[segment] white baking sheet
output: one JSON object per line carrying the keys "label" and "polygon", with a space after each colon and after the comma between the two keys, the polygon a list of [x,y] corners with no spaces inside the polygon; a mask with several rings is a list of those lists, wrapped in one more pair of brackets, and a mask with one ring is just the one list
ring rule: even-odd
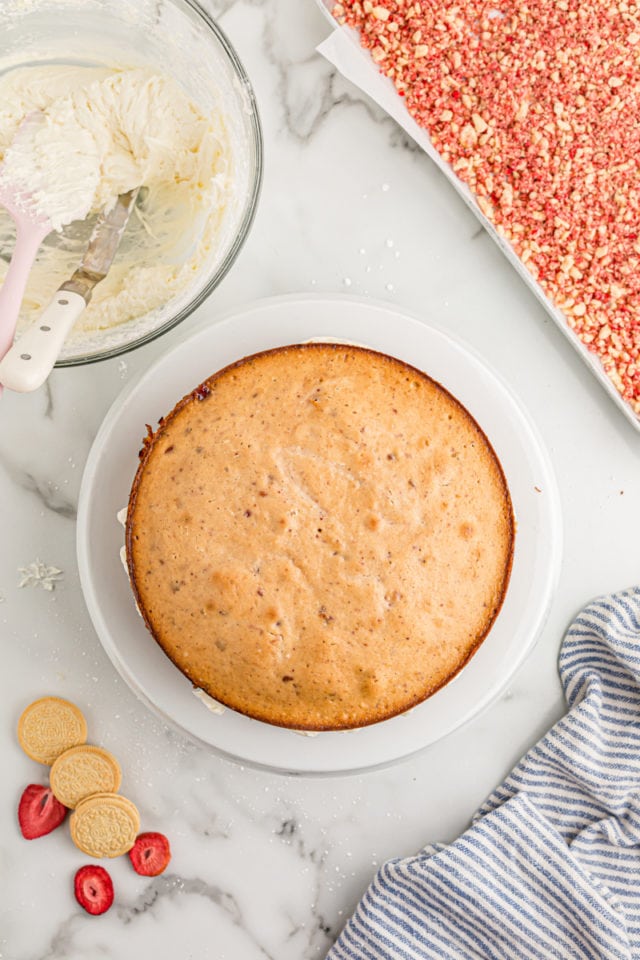
{"label": "white baking sheet", "polygon": [[335,66],[345,77],[368,95],[397,122],[428,155],[449,180],[538,299],[623,414],[636,429],[640,432],[640,419],[629,404],[621,396],[605,372],[598,358],[588,350],[569,326],[563,314],[551,302],[506,240],[499,235],[493,225],[483,214],[467,185],[456,176],[450,165],[443,161],[431,142],[425,130],[418,126],[409,113],[391,81],[382,75],[368,53],[361,45],[357,32],[347,27],[339,27],[329,12],[333,5],[332,0],[316,0],[334,29],[330,36],[317,48],[319,53]]}

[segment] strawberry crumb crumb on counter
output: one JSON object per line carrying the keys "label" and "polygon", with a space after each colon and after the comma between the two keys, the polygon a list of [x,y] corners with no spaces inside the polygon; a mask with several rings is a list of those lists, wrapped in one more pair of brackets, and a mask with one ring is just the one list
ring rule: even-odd
{"label": "strawberry crumb crumb on counter", "polygon": [[640,415],[640,124],[640,6],[626,0],[512,0],[493,4],[474,0],[414,0],[344,0],[333,7],[334,17],[356,30],[381,72],[392,80],[417,123],[427,131],[436,149],[474,193],[480,208],[514,250],[583,343],[597,356],[614,385],[633,410]]}

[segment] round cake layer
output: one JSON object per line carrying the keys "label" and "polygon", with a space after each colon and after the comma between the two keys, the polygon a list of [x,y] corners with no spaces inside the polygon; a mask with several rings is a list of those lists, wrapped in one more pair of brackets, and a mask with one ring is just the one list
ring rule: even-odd
{"label": "round cake layer", "polygon": [[401,713],[427,698],[461,669],[485,637],[502,604],[511,569],[514,529],[511,501],[501,466],[487,438],[464,407],[431,378],[396,359],[360,347],[314,343],[281,348],[249,357],[220,371],[182,400],[145,441],[127,512],[127,557],[132,587],[148,629],[170,658],[194,684],[230,708],[265,722],[303,730],[343,729],[369,724]]}

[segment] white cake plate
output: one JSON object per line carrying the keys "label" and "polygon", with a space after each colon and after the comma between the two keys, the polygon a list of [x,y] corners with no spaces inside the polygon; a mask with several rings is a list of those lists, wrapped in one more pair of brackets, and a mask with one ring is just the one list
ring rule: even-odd
{"label": "white cake plate", "polygon": [[[447,334],[388,304],[346,296],[284,296],[250,304],[199,330],[163,356],[123,391],[107,414],[89,454],[80,491],[77,532],[79,572],[88,609],[99,638],[118,671],[140,699],[166,721],[229,758],[283,772],[307,774],[349,773],[394,762],[430,745],[469,720],[496,698],[532,647],[542,628],[559,574],[562,535],[559,498],[551,466],[532,422],[506,387],[472,350]],[[150,637],[137,611],[120,556],[124,530],[115,515],[127,503],[146,423],[154,424],[199,383],[230,362],[257,351],[318,337],[347,339],[408,361],[442,384],[468,408],[488,436],[504,468],[516,513],[517,531],[512,577],[502,610],[478,652],[454,680],[408,714],[350,732],[322,733],[312,738],[247,718],[230,710],[215,716],[193,695],[191,685]]]}

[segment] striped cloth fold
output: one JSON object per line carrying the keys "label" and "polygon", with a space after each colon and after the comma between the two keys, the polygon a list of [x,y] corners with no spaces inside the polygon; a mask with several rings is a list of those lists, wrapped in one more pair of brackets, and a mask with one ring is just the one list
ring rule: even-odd
{"label": "striped cloth fold", "polygon": [[389,861],[379,871],[326,960],[406,960],[488,958],[492,960],[540,960],[575,958],[594,960],[640,960],[640,586],[593,601],[577,616],[564,638],[558,664],[569,711],[520,762],[481,807],[468,830],[452,844],[426,846],[417,856]]}

